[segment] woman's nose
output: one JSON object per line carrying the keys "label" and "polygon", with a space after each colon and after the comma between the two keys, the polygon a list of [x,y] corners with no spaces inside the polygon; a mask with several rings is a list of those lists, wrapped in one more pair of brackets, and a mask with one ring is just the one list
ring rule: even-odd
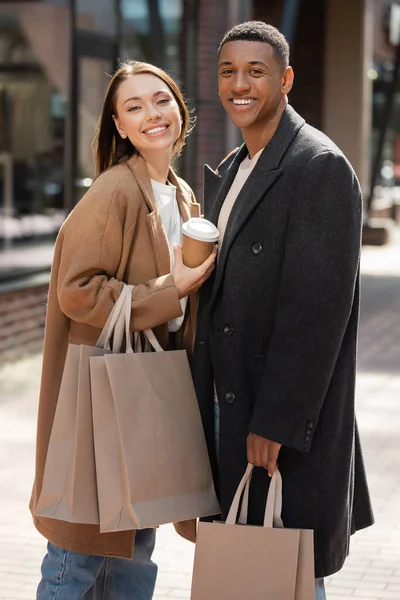
{"label": "woman's nose", "polygon": [[146,117],[148,121],[153,121],[158,119],[161,115],[160,111],[154,106],[149,106],[146,112]]}

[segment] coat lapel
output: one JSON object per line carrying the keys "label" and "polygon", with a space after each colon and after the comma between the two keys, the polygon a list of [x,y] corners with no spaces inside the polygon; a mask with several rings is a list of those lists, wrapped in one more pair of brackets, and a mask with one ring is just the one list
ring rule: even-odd
{"label": "coat lapel", "polygon": [[[150,211],[147,217],[158,273],[160,276],[171,273],[171,256],[168,238],[160,216],[147,168],[144,159],[139,155],[135,155],[126,162],[133,173],[138,184],[143,194],[144,199]],[[192,216],[200,216],[200,205],[195,202],[191,202],[188,198],[188,193],[180,183],[173,170],[171,168],[168,177],[171,183],[176,186],[176,196],[182,220],[185,221]]]}
{"label": "coat lapel", "polygon": [[179,209],[183,222],[186,222],[189,218],[194,217],[200,217],[200,204],[194,201],[194,196],[193,199],[188,198],[188,192],[185,188],[181,183],[179,179],[176,175],[173,169],[170,169],[168,178],[171,183],[176,187],[176,196]]}
{"label": "coat lapel", "polygon": [[[283,170],[280,165],[284,155],[296,135],[305,122],[291,107],[287,106],[272,140],[266,146],[258,160],[257,164],[247,180],[237,198],[228,221],[216,271],[211,302],[213,302],[217,294],[224,275],[225,268],[230,249],[239,232],[259,203],[264,200],[270,188],[282,174]],[[219,213],[242,160],[247,154],[247,146],[242,146],[223,177],[224,181],[217,196],[211,213],[213,221],[217,225]]]}
{"label": "coat lapel", "polygon": [[222,205],[236,175],[238,169],[241,162],[247,154],[247,148],[243,144],[228,166],[224,165],[222,172],[222,176],[218,175],[207,165],[205,166],[204,177],[204,192],[205,216],[216,225]]}

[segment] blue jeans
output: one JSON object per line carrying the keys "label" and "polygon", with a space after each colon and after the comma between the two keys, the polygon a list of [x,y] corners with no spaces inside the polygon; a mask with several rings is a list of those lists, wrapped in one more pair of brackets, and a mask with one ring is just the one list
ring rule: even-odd
{"label": "blue jeans", "polygon": [[42,562],[42,577],[37,590],[37,600],[151,600],[153,596],[157,574],[157,566],[151,559],[155,544],[155,529],[137,530],[135,541],[133,559],[89,555],[68,551],[48,542],[48,551]]}
{"label": "blue jeans", "polygon": [[[219,456],[219,429],[220,413],[220,409],[219,405],[216,401],[214,404],[214,416],[215,438],[215,443],[216,447],[217,457]],[[315,579],[315,600],[327,600],[324,583],[324,579]]]}

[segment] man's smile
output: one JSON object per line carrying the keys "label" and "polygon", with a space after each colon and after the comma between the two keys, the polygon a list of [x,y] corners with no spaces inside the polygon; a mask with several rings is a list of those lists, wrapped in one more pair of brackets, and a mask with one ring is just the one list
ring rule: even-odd
{"label": "man's smile", "polygon": [[228,101],[238,110],[245,110],[252,106],[256,100],[257,99],[251,98],[232,98]]}

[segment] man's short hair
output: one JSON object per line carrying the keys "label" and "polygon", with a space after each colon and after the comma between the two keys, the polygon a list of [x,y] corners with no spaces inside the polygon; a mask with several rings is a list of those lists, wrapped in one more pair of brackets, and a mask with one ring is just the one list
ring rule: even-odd
{"label": "man's short hair", "polygon": [[220,54],[222,48],[227,42],[236,41],[258,41],[268,43],[273,49],[275,57],[280,61],[285,69],[289,64],[289,56],[290,54],[289,45],[283,34],[276,28],[262,21],[248,21],[235,26],[225,34],[218,48],[218,54]]}

